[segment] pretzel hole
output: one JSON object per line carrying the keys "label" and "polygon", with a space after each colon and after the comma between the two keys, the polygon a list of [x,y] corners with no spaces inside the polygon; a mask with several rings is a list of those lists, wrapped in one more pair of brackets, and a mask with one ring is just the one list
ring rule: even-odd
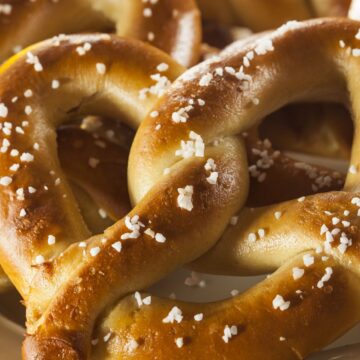
{"label": "pretzel hole", "polygon": [[118,219],[126,215],[131,208],[127,187],[127,166],[129,151],[135,132],[119,120],[94,116],[87,116],[80,119],[76,119],[60,127],[57,132],[58,152],[61,165],[65,172],[79,206],[80,211],[89,230],[94,234],[101,233]]}
{"label": "pretzel hole", "polygon": [[317,103],[315,104],[306,103],[302,104],[292,104],[285,107],[272,114],[263,121],[259,128],[259,134],[261,139],[269,138],[275,148],[282,151],[292,151],[310,155],[319,156],[347,161],[350,160],[354,129],[349,111],[343,105],[332,103]]}
{"label": "pretzel hole", "polygon": [[298,198],[312,194],[342,189],[348,169],[354,131],[350,114],[343,106],[333,103],[320,103],[314,104],[306,103],[304,104],[292,104],[280,109],[266,118],[255,133],[250,135],[248,141],[249,169],[252,182],[248,201],[248,205],[252,207],[258,207]]}
{"label": "pretzel hole", "polygon": [[215,48],[222,49],[229,45],[240,38],[252,34],[250,29],[234,27],[229,26],[213,21],[203,20],[203,42],[208,45]]}

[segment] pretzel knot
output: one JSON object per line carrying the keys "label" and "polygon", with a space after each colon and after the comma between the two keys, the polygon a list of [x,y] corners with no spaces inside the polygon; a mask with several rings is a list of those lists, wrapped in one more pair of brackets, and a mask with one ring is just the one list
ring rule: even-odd
{"label": "pretzel knot", "polygon": [[[359,108],[357,96],[358,53],[357,48],[359,23],[346,20],[324,20],[304,23],[293,22],[245,47],[232,47],[228,52],[185,73],[164,93],[166,84],[182,73],[182,68],[161,52],[137,42],[103,35],[65,37],[59,47],[48,41],[20,54],[0,69],[0,115],[3,119],[0,178],[2,211],[1,216],[0,262],[27,304],[27,336],[23,349],[25,359],[80,359],[157,358],[162,359],[204,358],[299,359],[330,342],[360,320],[358,213],[360,200],[357,196],[358,173],[349,174],[343,191],[316,195],[250,211],[245,205],[249,189],[248,166],[242,134],[259,123],[260,119],[289,102],[312,100],[334,100],[346,103],[348,89],[356,126]],[[89,236],[57,161],[54,128],[74,113],[124,116],[130,124],[149,114],[141,126],[132,148],[129,165],[129,189],[135,207],[127,216],[101,234],[82,241]],[[115,302],[131,292],[146,288],[177,267],[195,260],[206,253],[194,266],[214,268],[225,273],[256,273],[279,269],[272,276],[247,292],[230,300],[203,305],[138,296],[123,298],[115,308]],[[358,141],[355,137],[351,164],[359,165]],[[94,335],[105,339],[93,350],[89,346]],[[87,51],[86,57],[77,58],[76,49],[80,46]],[[167,75],[152,76],[160,63]],[[229,220],[238,213],[237,225],[228,228]],[[29,87],[34,95],[27,99],[20,95]],[[51,88],[53,80],[59,81],[61,87]],[[18,196],[17,189],[25,189],[26,196]],[[163,95],[154,107],[158,95]]]}

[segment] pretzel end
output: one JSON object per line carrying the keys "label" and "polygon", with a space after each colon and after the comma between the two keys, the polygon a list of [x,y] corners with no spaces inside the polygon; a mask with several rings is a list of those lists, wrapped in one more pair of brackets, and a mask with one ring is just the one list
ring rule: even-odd
{"label": "pretzel end", "polygon": [[79,353],[71,344],[57,338],[45,338],[36,336],[32,336],[28,335],[24,341],[22,348],[22,354],[24,360],[80,360],[85,359]]}

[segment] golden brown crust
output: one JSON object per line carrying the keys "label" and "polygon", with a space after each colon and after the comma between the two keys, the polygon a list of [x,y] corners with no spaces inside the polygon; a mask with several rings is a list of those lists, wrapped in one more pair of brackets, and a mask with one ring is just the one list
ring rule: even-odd
{"label": "golden brown crust", "polygon": [[[359,296],[359,278],[331,260],[324,262],[317,258],[315,265],[306,270],[306,276],[294,282],[292,275],[292,268],[303,267],[302,254],[286,262],[283,266],[260,285],[249,290],[240,296],[221,302],[205,304],[187,303],[152,297],[151,305],[139,307],[133,295],[121,301],[117,307],[111,311],[95,332],[94,339],[99,339],[99,343],[94,349],[91,359],[101,359],[114,360],[120,358],[152,359],[156,353],[156,359],[209,359],[226,359],[249,358],[256,360],[266,359],[304,359],[308,354],[310,349],[319,349],[335,339],[334,337],[355,324],[360,318],[358,306]],[[162,321],[175,305],[182,311],[183,319],[180,323],[167,324]],[[285,311],[273,310],[272,301],[277,294],[282,294],[284,298],[291,301],[291,307]],[[318,289],[316,285],[325,272],[325,268],[330,266],[334,269],[334,274],[325,289]],[[237,325],[238,334],[225,343],[222,338],[226,325]],[[130,352],[127,345],[132,338],[140,345]],[[175,342],[179,337],[185,340],[182,348],[178,348]],[[203,314],[203,321],[195,321],[194,316],[199,313]],[[112,335],[107,343],[102,340],[110,331]]]}
{"label": "golden brown crust", "polygon": [[200,13],[197,7],[195,0],[177,1],[179,0],[164,0],[153,2],[145,2],[141,0],[123,1],[111,4],[107,1],[94,0],[94,6],[102,11],[115,21],[118,35],[132,37],[149,42],[155,46],[167,52],[183,66],[188,67],[197,63],[199,59],[199,55],[201,39],[201,24]]}
{"label": "golden brown crust", "polygon": [[[59,1],[39,0],[35,1],[21,0],[7,1],[3,0],[0,4],[5,7],[0,13],[0,30],[2,35],[0,41],[0,59],[3,61],[16,52],[29,45],[44,39],[63,33],[70,33],[84,31],[98,31],[107,29],[111,29],[111,23],[100,13],[92,8],[87,0],[65,0]],[[7,13],[6,6],[10,6]]]}
{"label": "golden brown crust", "polygon": [[[7,119],[14,127],[22,125],[24,106],[31,103],[32,111],[26,111],[30,124],[25,136],[7,131],[0,135],[11,140],[10,144],[22,153],[31,150],[35,137],[43,150],[18,170],[22,176],[14,175],[10,184],[3,183],[0,193],[2,200],[12,195],[10,214],[4,205],[0,217],[2,230],[9,236],[0,240],[0,261],[24,296],[28,307],[28,336],[23,349],[25,359],[73,358],[81,359],[90,357],[90,342],[95,323],[101,323],[101,315],[119,299],[132,292],[147,287],[177,267],[195,260],[212,248],[224,233],[232,216],[243,209],[247,199],[249,178],[245,147],[241,134],[259,123],[260,119],[290,101],[312,99],[346,101],[345,83],[351,92],[356,126],[358,109],[356,75],[359,71],[356,57],[338,45],[341,39],[350,48],[356,48],[359,23],[347,20],[324,20],[290,25],[244,48],[233,47],[217,59],[204,63],[181,76],[154,106],[154,96],[138,101],[139,89],[153,85],[149,78],[160,61],[172,64],[166,75],[174,78],[183,70],[162,53],[136,42],[98,35],[69,37],[64,40],[61,47],[54,47],[48,42],[34,47],[30,65],[23,53],[0,68],[0,97],[8,109]],[[134,311],[132,303],[116,309],[114,317],[108,316],[116,330],[117,348],[104,347],[98,358],[136,355],[139,359],[153,357],[155,349],[160,358],[177,358],[185,353],[185,358],[233,358],[239,354],[256,359],[292,359],[301,358],[325,345],[359,321],[359,271],[358,200],[353,202],[358,181],[358,174],[349,174],[344,192],[327,193],[278,205],[290,214],[285,223],[274,218],[274,207],[260,209],[238,226],[246,237],[235,238],[240,270],[258,272],[279,268],[277,273],[245,294],[227,301],[204,307],[205,320],[197,326],[191,318],[199,308],[193,304],[178,304],[184,310],[185,320],[172,323],[163,323],[173,303],[155,299],[154,307],[140,308],[138,322],[127,323],[126,315]],[[126,115],[128,123],[135,123],[151,109],[136,137],[129,161],[130,190],[133,201],[138,203],[129,214],[130,218],[120,220],[102,234],[86,240],[85,251],[74,242],[87,238],[68,188],[63,182],[26,198],[29,220],[19,222],[16,217],[21,205],[14,195],[18,186],[26,187],[33,183],[39,188],[47,181],[52,168],[63,179],[54,151],[54,127],[73,113],[90,113],[95,109],[101,114]],[[325,252],[316,248],[324,243],[323,224],[329,229],[338,224],[341,228]],[[183,145],[182,159],[175,155],[181,140],[190,140],[197,156],[187,157]],[[247,236],[262,212],[264,219],[263,232],[258,232],[260,239],[253,241]],[[0,167],[1,178],[6,177],[13,160],[9,152],[4,151]],[[35,93],[31,100],[11,102],[12,97],[31,85]],[[45,240],[49,229],[59,231],[57,247],[49,250]],[[48,87],[51,80],[61,67],[61,86],[55,97]],[[54,259],[36,267],[31,267],[35,250]],[[218,176],[215,182],[209,182],[207,166],[210,158],[214,160]],[[304,277],[292,282],[292,268],[306,267]],[[280,294],[289,304],[281,311],[271,302]],[[86,55],[75,62],[76,48],[88,42]],[[238,73],[246,54],[252,50],[256,52],[242,72]],[[96,74],[94,68],[99,61],[106,64],[106,74]],[[124,346],[132,333],[139,347]],[[145,232],[139,221],[159,235],[157,239]],[[191,193],[191,200],[179,198],[180,189]],[[175,342],[176,337],[184,337],[183,347],[177,350]],[[183,122],[179,109],[190,106]],[[359,156],[355,150],[351,162],[358,166]],[[296,291],[299,285],[306,290],[303,299]],[[236,333],[225,331],[225,325],[236,326]],[[40,63],[45,71],[37,73],[33,67]],[[340,245],[347,238],[344,254]],[[170,173],[163,177],[164,168],[170,168]],[[281,336],[288,337],[288,343],[280,341]],[[273,330],[274,322],[281,333]],[[353,150],[359,146],[356,137]],[[259,337],[263,347],[258,346]]]}
{"label": "golden brown crust", "polygon": [[60,339],[49,339],[40,342],[36,337],[27,337],[24,342],[23,349],[23,354],[26,359],[35,360],[80,360],[85,358],[84,356],[80,356],[76,351],[74,351],[70,344],[67,343]]}

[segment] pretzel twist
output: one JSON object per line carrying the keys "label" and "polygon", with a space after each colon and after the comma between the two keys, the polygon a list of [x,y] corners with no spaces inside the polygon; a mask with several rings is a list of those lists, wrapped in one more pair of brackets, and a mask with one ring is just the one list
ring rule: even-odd
{"label": "pretzel twist", "polygon": [[[110,346],[102,343],[100,348],[117,356],[129,357],[127,344],[130,335],[139,341],[139,347],[133,350],[136,356],[146,358],[155,353],[160,358],[180,358],[186,356],[195,358],[249,356],[253,358],[301,358],[328,343],[359,321],[358,301],[359,297],[359,273],[356,265],[359,260],[359,248],[357,232],[357,206],[351,203],[355,194],[342,192],[310,197],[303,202],[295,201],[252,212],[247,210],[239,217],[238,227],[229,229],[225,239],[200,264],[202,271],[207,264],[208,269],[215,272],[243,274],[264,272],[280,267],[279,272],[259,287],[232,301],[202,306],[153,299],[152,306],[139,307],[133,298],[121,303],[102,326],[99,338],[111,329],[116,333]],[[217,61],[191,70],[183,77],[191,80],[179,80],[156,108],[161,118],[145,120],[136,138],[130,161],[130,182],[133,199],[140,199],[161,176],[162,170],[174,164],[171,181],[178,178],[181,165],[187,169],[187,159],[177,163],[175,152],[181,140],[186,140],[191,129],[200,135],[213,152],[212,142],[219,136],[223,139],[220,146],[230,140],[232,134],[244,131],[256,123],[249,123],[249,119],[257,120],[289,101],[313,99],[314,93],[303,89],[314,88],[325,79],[327,88],[341,95],[343,91],[343,80],[336,75],[332,75],[330,85],[328,75],[335,73],[336,67],[328,53],[343,51],[347,62],[349,56],[338,46],[341,38],[349,46],[356,46],[357,23],[340,22],[313,22],[286,33],[278,32],[272,41],[275,51],[256,57],[246,72],[253,77],[249,88],[242,91],[233,84],[238,82],[229,71],[223,78],[215,76],[216,68],[232,67],[238,69],[245,54],[254,47],[240,48]],[[334,252],[326,262],[314,250],[323,245],[325,234],[319,235],[323,223],[330,227],[332,218],[343,218],[346,210],[351,212],[350,218],[343,220],[351,222],[351,229],[346,232],[353,242],[343,256],[337,248],[340,239],[335,239]],[[189,98],[204,100],[206,105],[195,109],[185,124],[175,124],[170,121],[173,113],[186,104]],[[194,186],[193,211],[200,206],[197,199],[207,199],[202,193],[207,174],[203,169],[201,186],[182,176],[182,189],[188,183]],[[184,319],[180,324],[169,325],[162,322],[175,304],[181,309]],[[271,303],[278,293],[295,305],[284,313],[274,310]],[[238,326],[240,334],[231,339],[233,345],[222,343],[221,334],[227,324]],[[295,66],[299,73],[286,97],[281,96],[280,86],[287,83],[288,72]],[[292,279],[292,269],[297,267],[305,268],[306,276],[299,282]],[[328,286],[317,287],[328,267],[334,271]],[[270,314],[276,314],[280,330],[273,333],[270,340],[268,331],[263,331],[274,324],[274,319]],[[259,229],[266,229],[265,237],[253,243],[248,234],[257,234]],[[209,86],[201,87],[198,83],[209,73],[214,74]],[[315,263],[307,268],[303,259],[304,254],[315,257]],[[204,322],[199,325],[191,318],[201,311],[204,315]],[[298,46],[303,50],[308,43],[315,45],[299,59]],[[176,353],[175,338],[184,340],[184,347]],[[278,85],[279,96],[274,105],[274,91],[269,90]],[[225,155],[235,157],[238,153],[227,148]],[[162,125],[158,134],[150,131],[157,124]],[[313,60],[314,70],[306,66],[309,57]],[[220,178],[225,172],[222,161],[218,172]],[[223,103],[228,105],[225,109],[236,109],[223,115]],[[335,100],[326,91],[323,100]],[[277,213],[284,214],[280,222],[275,219]],[[254,106],[253,97],[260,98],[260,103]],[[306,295],[299,295],[294,291],[301,288]],[[131,177],[141,170],[144,177]],[[316,96],[324,96],[322,85]],[[245,314],[252,314],[256,305],[255,315],[251,319]],[[267,345],[261,348],[256,345],[260,342]],[[285,344],[279,339],[283,337],[288,340]],[[269,76],[264,84],[264,72]],[[355,180],[349,174],[348,183]],[[319,43],[325,45],[317,52]],[[231,248],[226,238],[232,239]],[[176,195],[172,201],[176,208]],[[323,211],[330,211],[332,215],[327,215]],[[95,354],[103,354],[99,348]],[[120,343],[122,349],[114,348]],[[323,328],[332,329],[324,333]],[[322,68],[325,64],[332,69]],[[338,312],[334,315],[334,306]],[[304,313],[307,321],[303,322]]]}
{"label": "pretzel twist", "polygon": [[[139,306],[133,297],[125,299],[107,317],[99,327],[97,335],[100,339],[111,329],[114,333],[111,344],[101,342],[95,353],[99,358],[106,353],[111,353],[110,359],[120,356],[130,358],[133,354],[140,358],[148,358],[155,353],[160,358],[223,358],[250,357],[254,359],[293,359],[302,358],[326,345],[359,321],[359,258],[357,174],[348,174],[345,192],[327,193],[255,210],[241,210],[237,225],[227,230],[218,244],[209,253],[194,264],[195,268],[223,274],[256,274],[280,269],[264,282],[237,298],[215,304],[199,305],[152,298],[152,306]],[[271,36],[274,51],[268,49],[264,55],[256,56],[246,71],[252,78],[248,87],[242,83],[240,90],[231,68],[239,69],[244,57],[254,46],[236,48],[218,60],[201,65],[185,74],[155,108],[160,114],[160,133],[150,133],[155,121],[148,118],[142,125],[136,137],[130,160],[130,182],[133,199],[140,199],[161,178],[162,170],[168,167],[174,170],[172,182],[179,175],[179,168],[187,168],[186,160],[178,161],[174,155],[180,143],[191,130],[200,134],[208,151],[212,151],[214,142],[226,143],[235,134],[246,130],[268,114],[290,101],[306,100],[313,97],[323,100],[337,100],[347,104],[345,85],[349,89],[356,128],[357,122],[357,110],[356,85],[353,81],[358,65],[352,49],[356,48],[359,23],[348,21],[328,21],[311,22],[282,29]],[[173,112],[185,105],[189,98],[204,100],[206,105],[191,112],[186,124],[175,124],[169,120]],[[192,183],[193,179],[182,177],[182,188],[187,184],[193,185],[193,211],[200,205],[197,200],[206,198],[203,189],[207,174],[204,170],[201,186]],[[163,323],[176,306],[182,320],[173,324]],[[274,302],[279,294],[285,305],[284,312],[274,309]],[[358,167],[357,136],[354,142],[352,164]],[[235,326],[236,334],[224,335],[227,341],[220,337],[227,326]],[[129,338],[138,340],[138,346],[129,354]],[[294,68],[298,69],[292,83],[288,82],[288,71]],[[228,74],[216,78],[216,69],[227,67]],[[222,187],[222,174],[227,171],[221,167],[217,184]],[[205,76],[209,79],[209,86],[199,86]],[[223,104],[234,110],[223,115]],[[305,276],[294,279],[299,270],[305,270]],[[193,318],[201,313],[204,319],[199,323]],[[224,156],[237,156],[227,148]],[[143,177],[131,177],[141,169]],[[298,46],[306,52],[299,57]],[[339,40],[345,41],[346,49],[340,46]],[[212,156],[205,151],[205,159]],[[181,350],[174,351],[179,343]],[[287,84],[285,96],[282,89]]]}

